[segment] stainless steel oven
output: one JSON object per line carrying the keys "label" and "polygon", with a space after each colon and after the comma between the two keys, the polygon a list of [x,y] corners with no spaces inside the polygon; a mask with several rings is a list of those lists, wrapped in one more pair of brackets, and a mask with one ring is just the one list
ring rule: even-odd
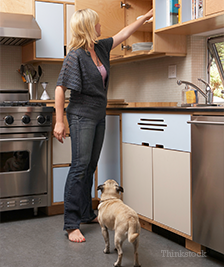
{"label": "stainless steel oven", "polygon": [[51,129],[53,108],[35,103],[30,103],[27,101],[19,101],[10,103],[4,100],[0,105],[1,120],[0,121],[0,189],[0,211],[4,211],[27,208],[32,208],[36,211],[38,207],[50,206],[51,202]]}

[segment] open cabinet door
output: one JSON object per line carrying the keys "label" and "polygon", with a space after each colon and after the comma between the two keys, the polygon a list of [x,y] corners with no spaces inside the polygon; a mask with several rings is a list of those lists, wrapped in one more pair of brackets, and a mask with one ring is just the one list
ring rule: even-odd
{"label": "open cabinet door", "polygon": [[[101,30],[101,35],[100,39],[111,37],[121,30],[124,26],[124,11],[121,7],[120,1],[116,0],[93,0],[95,1],[89,0],[75,0],[75,8],[76,10],[88,8],[92,9],[98,13],[100,18]],[[123,55],[123,51],[122,51],[120,46],[117,47],[111,51],[111,56],[116,56]]]}

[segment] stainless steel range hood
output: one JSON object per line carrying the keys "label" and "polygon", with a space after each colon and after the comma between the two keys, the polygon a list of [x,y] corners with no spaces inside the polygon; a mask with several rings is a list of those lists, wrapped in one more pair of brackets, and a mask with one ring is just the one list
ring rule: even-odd
{"label": "stainless steel range hood", "polygon": [[5,45],[20,46],[24,45],[41,38],[41,30],[35,19],[32,15],[17,14],[0,12],[0,45]]}

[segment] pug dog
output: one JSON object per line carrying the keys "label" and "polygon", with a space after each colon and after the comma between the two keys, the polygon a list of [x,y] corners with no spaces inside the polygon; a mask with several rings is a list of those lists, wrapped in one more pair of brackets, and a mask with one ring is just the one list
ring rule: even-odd
{"label": "pug dog", "polygon": [[115,248],[118,252],[118,256],[117,260],[113,266],[120,267],[121,265],[123,253],[122,248],[122,244],[127,237],[128,241],[133,244],[134,248],[134,266],[139,267],[138,254],[139,238],[141,226],[140,225],[138,216],[136,212],[128,206],[124,204],[121,198],[120,192],[124,192],[123,188],[114,180],[108,180],[103,184],[98,186],[97,190],[101,190],[102,193],[100,203],[98,207],[98,220],[101,227],[102,234],[105,242],[105,246],[104,253],[110,253],[109,235],[108,230],[114,230],[115,232],[114,240]]}

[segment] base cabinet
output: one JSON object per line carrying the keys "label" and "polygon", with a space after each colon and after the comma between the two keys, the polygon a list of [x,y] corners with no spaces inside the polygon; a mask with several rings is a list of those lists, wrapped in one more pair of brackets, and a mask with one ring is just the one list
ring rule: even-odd
{"label": "base cabinet", "polygon": [[190,118],[190,115],[180,114],[122,113],[122,157],[124,193],[123,198],[125,203],[131,207],[139,214],[149,219],[153,223],[183,235],[191,236],[191,168],[190,164],[191,150],[190,127],[187,122]]}
{"label": "base cabinet", "polygon": [[175,229],[188,235],[191,235],[191,200],[190,157],[190,153],[154,148],[153,149],[153,200],[154,220],[167,226]]}
{"label": "base cabinet", "polygon": [[[118,115],[107,115],[106,118],[106,125],[105,136],[103,145],[100,157],[98,163],[97,171],[97,175],[98,185],[103,184],[106,180],[111,179],[115,180],[119,185],[120,183],[120,129],[120,116]],[[100,191],[98,191],[98,192],[98,197],[102,196]]]}
{"label": "base cabinet", "polygon": [[69,171],[69,167],[60,167],[56,168],[53,168],[53,203],[59,202],[63,202],[64,200],[64,189],[67,176]]}
{"label": "base cabinet", "polygon": [[124,143],[122,144],[123,162],[123,184],[124,190],[123,199],[124,203],[128,205],[138,213],[153,220],[152,197],[152,148],[147,146],[143,146]]}

